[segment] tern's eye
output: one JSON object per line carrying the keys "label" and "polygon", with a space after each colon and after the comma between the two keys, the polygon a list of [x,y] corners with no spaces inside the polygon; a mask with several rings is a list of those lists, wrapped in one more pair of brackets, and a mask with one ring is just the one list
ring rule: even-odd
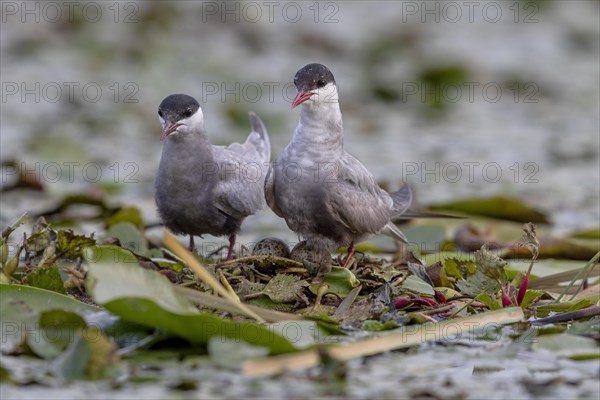
{"label": "tern's eye", "polygon": [[189,108],[184,111],[183,116],[187,118],[192,116],[193,114],[193,110],[190,108]]}
{"label": "tern's eye", "polygon": [[158,112],[159,117],[164,119],[163,115],[162,110],[159,109]]}
{"label": "tern's eye", "polygon": [[321,79],[317,81],[317,87],[321,88],[325,86],[326,86],[327,83],[325,79]]}

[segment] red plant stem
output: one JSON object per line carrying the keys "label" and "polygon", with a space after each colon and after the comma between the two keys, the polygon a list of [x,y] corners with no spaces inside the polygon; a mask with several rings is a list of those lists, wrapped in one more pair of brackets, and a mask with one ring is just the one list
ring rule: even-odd
{"label": "red plant stem", "polygon": [[517,303],[519,306],[521,305],[527,290],[528,286],[529,277],[533,267],[534,263],[537,258],[537,254],[533,254],[532,257],[529,267],[525,276],[523,280],[520,285],[519,290],[517,297]]}
{"label": "red plant stem", "polygon": [[496,278],[496,282],[499,284],[501,292],[502,292],[502,303],[503,307],[506,307],[512,305],[512,302],[506,292],[504,286],[501,282],[499,278]]}

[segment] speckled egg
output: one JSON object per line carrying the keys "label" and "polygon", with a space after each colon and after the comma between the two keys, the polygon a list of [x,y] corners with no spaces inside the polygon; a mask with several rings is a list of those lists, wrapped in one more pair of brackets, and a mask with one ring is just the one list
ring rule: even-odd
{"label": "speckled egg", "polygon": [[329,258],[329,253],[317,254],[317,251],[308,247],[305,240],[297,243],[292,250],[290,256],[292,260],[300,262],[307,261],[318,264],[322,263],[325,259]]}
{"label": "speckled egg", "polygon": [[288,258],[290,257],[290,253],[289,248],[285,242],[279,239],[275,238],[265,238],[256,243],[252,251],[252,256],[274,256]]}

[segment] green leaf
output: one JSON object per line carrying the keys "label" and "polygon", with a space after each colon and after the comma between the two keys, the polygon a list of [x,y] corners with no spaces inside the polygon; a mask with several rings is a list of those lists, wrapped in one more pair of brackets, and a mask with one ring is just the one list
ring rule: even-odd
{"label": "green leaf", "polygon": [[11,353],[16,351],[29,334],[34,335],[39,335],[39,319],[42,312],[58,309],[84,315],[97,312],[98,308],[83,303],[66,296],[50,291],[33,287],[17,285],[0,284],[0,314],[2,318],[2,323],[0,335],[0,349],[4,352]]}
{"label": "green leaf", "polygon": [[417,246],[420,253],[430,253],[435,251],[439,251],[440,247],[446,240],[446,228],[442,225],[423,224],[425,225],[411,226],[402,228],[403,233],[405,234],[411,244]]}
{"label": "green leaf", "polygon": [[435,286],[440,287],[452,288],[454,287],[448,278],[446,271],[441,262],[437,262],[426,267],[426,272],[432,282]]}
{"label": "green leaf", "polygon": [[476,265],[474,259],[451,258],[444,261],[443,264],[447,275],[459,279],[463,279],[470,276],[476,272]]}
{"label": "green leaf", "polygon": [[545,293],[545,292],[540,290],[528,289],[526,292],[522,302],[521,305],[522,308],[525,308],[532,304],[546,294]]}
{"label": "green leaf", "polygon": [[456,285],[459,290],[464,294],[472,296],[477,296],[483,293],[492,294],[496,293],[499,289],[498,283],[492,279],[488,277],[479,271],[474,272],[476,273],[463,280],[457,281]]}
{"label": "green leaf", "polygon": [[262,296],[260,297],[252,298],[245,301],[249,304],[255,305],[264,308],[276,310],[278,311],[289,312],[293,309],[293,304],[287,303],[277,303],[273,301],[267,296]]}
{"label": "green leaf", "polygon": [[119,363],[119,358],[116,344],[110,339],[105,336],[101,330],[94,326],[90,326],[81,330],[80,330],[84,338],[88,343],[91,349],[91,353],[86,370],[86,376],[91,379],[99,379],[108,376],[111,371],[111,367]]}
{"label": "green leaf", "polygon": [[70,379],[85,379],[87,366],[91,357],[92,350],[88,342],[81,333],[79,330],[66,350],[53,360],[53,361],[49,366],[49,370],[58,376]]}
{"label": "green leaf", "polygon": [[532,349],[536,351],[549,351],[558,355],[558,356],[576,359],[600,359],[600,348],[594,339],[564,333],[562,334],[555,334],[539,336],[533,344]]}
{"label": "green leaf", "polygon": [[487,276],[494,279],[498,279],[502,282],[504,282],[508,279],[504,268],[507,264],[507,262],[499,257],[487,248],[486,244],[482,245],[480,250],[475,251],[474,255],[477,269]]}
{"label": "green leaf", "polygon": [[269,330],[279,335],[287,340],[299,349],[304,349],[320,342],[325,342],[325,338],[329,333],[327,330],[322,330],[317,321],[305,320],[299,320],[297,321],[283,321],[275,323],[269,325]]}
{"label": "green leaf", "polygon": [[535,307],[538,318],[543,318],[547,317],[551,313],[564,313],[578,310],[593,304],[590,300],[584,299],[576,300],[564,302],[545,305]]}
{"label": "green leaf", "polygon": [[62,294],[67,294],[64,283],[56,266],[50,266],[48,267],[44,267],[38,268],[29,273],[25,276],[24,281],[30,286],[48,290]]}
{"label": "green leaf", "polygon": [[127,264],[123,261],[132,253],[114,246],[97,246],[84,250],[84,256],[89,265],[89,269],[86,280],[86,286],[93,299],[110,311],[126,320],[145,326],[159,328],[195,343],[206,344],[211,337],[225,337],[245,341],[254,345],[268,347],[272,354],[291,352],[297,350],[289,341],[269,329],[257,324],[226,320],[208,313],[201,313],[184,297],[178,293],[168,279],[156,271],[143,269],[136,264]]}
{"label": "green leaf", "polygon": [[78,330],[86,326],[86,321],[78,314],[70,311],[58,310],[41,311],[39,319],[39,329],[37,333],[33,335],[28,335],[26,342],[29,348],[37,355],[43,358],[50,359],[59,355],[69,344]]}
{"label": "green leaf", "polygon": [[482,293],[475,297],[475,300],[481,301],[483,303],[491,310],[497,310],[502,308],[501,300],[495,297],[493,299],[489,294],[485,293]]}
{"label": "green leaf", "polygon": [[213,337],[209,339],[207,349],[212,361],[217,365],[225,368],[238,369],[242,362],[250,359],[263,357],[269,355],[269,348],[254,346],[242,341],[221,337]]}
{"label": "green leaf", "polygon": [[388,321],[384,323],[376,320],[366,320],[361,324],[361,329],[369,331],[377,331],[375,332],[382,331],[391,330],[400,327],[400,325],[394,321]]}
{"label": "green leaf", "polygon": [[291,303],[295,302],[302,291],[303,287],[307,285],[307,283],[296,276],[289,274],[278,274],[269,281],[262,291],[262,293],[269,297],[274,303]]}
{"label": "green leaf", "polygon": [[[21,251],[23,250],[23,246],[19,246],[17,250],[10,260],[3,265],[1,277],[6,275],[7,279],[5,283],[10,283],[10,278],[18,268],[19,264],[20,256]],[[8,243],[4,243],[5,246]]]}
{"label": "green leaf", "polygon": [[490,198],[462,200],[444,204],[439,204],[429,207],[433,210],[438,210],[455,211],[473,215],[479,215],[494,218],[508,220],[525,223],[529,222],[540,223],[549,223],[548,218],[541,212],[527,205],[521,200],[500,196]]}
{"label": "green leaf", "polygon": [[[5,268],[5,264],[8,258],[9,253],[9,249],[8,242],[4,239],[0,238],[0,264]],[[12,275],[12,271],[11,273],[7,273],[8,276]],[[3,271],[6,272],[5,270]]]}
{"label": "green leaf", "polygon": [[419,293],[434,296],[435,292],[432,286],[415,275],[410,275],[412,276],[407,277],[402,284],[402,288],[413,291]]}
{"label": "green leaf", "polygon": [[594,239],[600,239],[600,226],[597,227],[579,231],[573,233],[571,236],[575,238]]}
{"label": "green leaf", "polygon": [[13,232],[22,225],[26,222],[27,214],[29,213],[25,212],[15,221],[15,222],[3,230],[1,236],[2,239],[7,240],[10,235]]}
{"label": "green leaf", "polygon": [[141,233],[136,226],[129,222],[121,222],[110,227],[106,232],[105,237],[113,237],[119,239],[122,247],[144,256],[148,250],[148,244],[146,238]]}
{"label": "green leaf", "polygon": [[60,255],[69,258],[74,258],[81,257],[82,250],[86,247],[95,245],[95,240],[91,238],[87,237],[83,235],[75,235],[72,230],[58,230],[58,250],[60,253]]}
{"label": "green leaf", "polygon": [[[343,298],[349,294],[352,289],[360,284],[359,280],[355,276],[352,272],[345,268],[333,266],[331,271],[323,277],[323,282],[329,285],[328,291],[336,294]],[[310,290],[316,294],[316,289],[319,285],[311,285]]]}
{"label": "green leaf", "polygon": [[583,321],[579,322],[571,323],[569,327],[568,326],[569,333],[576,334],[600,335],[600,317],[594,317],[587,321]]}
{"label": "green leaf", "polygon": [[45,219],[42,223],[39,219],[34,226],[32,231],[32,235],[27,238],[27,246],[30,252],[38,252],[42,251],[51,245],[55,241],[57,236],[56,232],[49,227],[50,226],[45,223]]}
{"label": "green leaf", "polygon": [[118,211],[113,215],[106,220],[107,229],[117,224],[125,222],[132,224],[138,228],[142,228],[144,224],[141,214],[140,210],[135,207],[124,207]]}
{"label": "green leaf", "polygon": [[69,379],[84,379],[82,378],[97,379],[102,378],[108,375],[110,368],[118,363],[119,359],[116,345],[102,334],[101,330],[95,327],[88,327],[77,330],[73,340],[67,349],[51,363],[49,369],[57,375]]}

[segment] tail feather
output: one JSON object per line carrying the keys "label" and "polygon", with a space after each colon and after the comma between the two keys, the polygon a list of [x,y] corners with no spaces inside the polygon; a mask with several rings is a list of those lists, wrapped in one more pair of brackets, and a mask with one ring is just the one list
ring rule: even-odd
{"label": "tail feather", "polygon": [[398,218],[408,210],[412,202],[412,192],[408,184],[404,184],[400,189],[394,192],[389,193],[393,200],[392,213],[392,219]]}
{"label": "tail feather", "polygon": [[266,128],[264,124],[257,114],[253,112],[249,112],[249,117],[252,129],[246,141],[248,143],[255,147],[264,162],[270,161],[271,155],[271,149],[269,137]]}
{"label": "tail feather", "polygon": [[405,235],[404,236],[403,232],[392,223],[391,222],[387,224],[386,224],[381,232],[382,233],[395,239],[398,240],[403,243],[408,244],[409,242]]}

